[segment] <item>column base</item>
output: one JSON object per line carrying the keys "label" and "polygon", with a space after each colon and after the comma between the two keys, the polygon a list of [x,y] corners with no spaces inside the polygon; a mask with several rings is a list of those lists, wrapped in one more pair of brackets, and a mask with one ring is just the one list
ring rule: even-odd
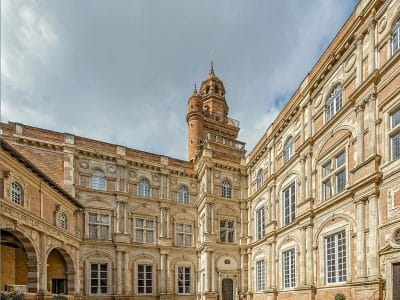
{"label": "column base", "polygon": [[204,298],[202,299],[211,300],[217,300],[218,296],[218,293],[214,292],[205,292],[204,294]]}

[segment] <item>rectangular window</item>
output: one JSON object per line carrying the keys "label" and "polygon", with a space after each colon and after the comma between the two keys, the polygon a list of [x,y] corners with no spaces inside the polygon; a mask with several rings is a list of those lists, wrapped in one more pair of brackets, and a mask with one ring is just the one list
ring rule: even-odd
{"label": "rectangular window", "polygon": [[181,294],[190,294],[191,292],[191,267],[178,267],[178,293]]}
{"label": "rectangular window", "polygon": [[91,266],[90,286],[90,290],[91,294],[107,294],[107,264],[92,263]]}
{"label": "rectangular window", "polygon": [[295,250],[294,248],[283,252],[283,282],[284,289],[285,288],[294,288],[296,285],[296,267],[295,254]]}
{"label": "rectangular window", "polygon": [[233,243],[234,239],[234,221],[232,220],[220,220],[220,241],[226,243]]}
{"label": "rectangular window", "polygon": [[283,201],[284,221],[284,225],[287,225],[294,221],[295,215],[295,182],[292,182],[283,192]]}
{"label": "rectangular window", "polygon": [[265,235],[265,211],[264,206],[256,211],[256,234],[257,240],[262,239]]}
{"label": "rectangular window", "polygon": [[331,235],[325,238],[326,256],[326,273],[327,283],[331,283],[342,282],[346,281],[346,243],[345,232],[343,231],[338,233]]}
{"label": "rectangular window", "polygon": [[192,225],[182,224],[176,224],[176,241],[178,246],[191,247],[192,245],[192,240],[193,236]]}
{"label": "rectangular window", "polygon": [[92,239],[96,239],[109,240],[109,236],[110,218],[108,214],[89,213],[88,227],[89,229],[89,238]]}
{"label": "rectangular window", "polygon": [[390,114],[390,129],[389,133],[390,141],[390,153],[391,159],[392,161],[396,160],[400,158],[400,108]]}
{"label": "rectangular window", "polygon": [[153,282],[153,269],[152,265],[140,264],[138,266],[138,273],[137,282],[138,294],[152,294]]}
{"label": "rectangular window", "polygon": [[135,226],[135,228],[136,242],[141,243],[150,243],[148,244],[154,243],[154,220],[136,219]]}
{"label": "rectangular window", "polygon": [[265,290],[265,260],[264,259],[256,261],[256,291],[261,291]]}
{"label": "rectangular window", "polygon": [[337,154],[332,157],[328,162],[322,165],[322,176],[321,180],[322,184],[322,191],[324,199],[326,200],[332,197],[332,196],[345,190],[346,186],[347,179],[346,152],[343,150]]}

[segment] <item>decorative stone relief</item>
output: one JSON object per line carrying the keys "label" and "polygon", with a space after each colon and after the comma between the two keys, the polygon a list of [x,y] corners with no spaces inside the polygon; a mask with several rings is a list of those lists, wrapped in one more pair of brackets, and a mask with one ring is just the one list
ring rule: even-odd
{"label": "decorative stone relief", "polygon": [[282,143],[280,140],[277,144],[277,149],[279,152],[282,148]]}
{"label": "decorative stone relief", "polygon": [[88,169],[89,165],[88,161],[84,160],[82,160],[79,162],[79,166],[83,169]]}
{"label": "decorative stone relief", "polygon": [[132,179],[136,179],[137,174],[136,171],[132,170],[131,169],[128,173],[129,177],[134,178]]}
{"label": "decorative stone relief", "polygon": [[157,175],[153,175],[152,178],[153,182],[158,182],[159,180],[159,176]]}
{"label": "decorative stone relief", "polygon": [[115,174],[116,172],[116,166],[112,165],[109,165],[108,168],[108,172],[112,174]]}
{"label": "decorative stone relief", "polygon": [[356,55],[354,54],[352,55],[351,55],[349,59],[347,61],[345,65],[345,72],[347,73],[351,71],[355,63],[356,59]]}
{"label": "decorative stone relief", "polygon": [[387,23],[387,18],[385,17],[379,22],[378,27],[378,32],[381,33],[385,30]]}
{"label": "decorative stone relief", "polygon": [[221,178],[220,177],[220,172],[219,171],[215,171],[214,173],[214,177],[217,179]]}
{"label": "decorative stone relief", "polygon": [[319,94],[315,99],[314,104],[314,108],[319,108],[319,107],[322,102],[322,98],[323,98],[322,94]]}

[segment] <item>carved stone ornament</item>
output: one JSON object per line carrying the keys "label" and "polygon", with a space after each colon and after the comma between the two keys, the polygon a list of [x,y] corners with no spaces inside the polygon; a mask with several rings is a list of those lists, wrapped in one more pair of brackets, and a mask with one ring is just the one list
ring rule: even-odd
{"label": "carved stone ornament", "polygon": [[215,178],[218,179],[220,178],[220,172],[215,172],[214,175]]}
{"label": "carved stone ornament", "polygon": [[116,167],[114,165],[110,165],[109,167],[108,165],[108,171],[109,173],[114,174],[116,173]]}
{"label": "carved stone ornament", "polygon": [[88,169],[89,165],[89,163],[87,161],[83,160],[79,162],[79,166],[83,169]]}
{"label": "carved stone ornament", "polygon": [[136,172],[134,170],[130,170],[128,173],[129,177],[134,178],[136,178]]}
{"label": "carved stone ornament", "polygon": [[393,238],[395,243],[399,245],[400,245],[400,229],[398,229],[394,234]]}
{"label": "carved stone ornament", "polygon": [[381,33],[385,30],[387,23],[387,19],[385,16],[379,23],[378,28],[378,32]]}
{"label": "carved stone ornament", "polygon": [[318,108],[322,102],[322,98],[323,98],[322,94],[319,94],[315,99],[314,104],[314,108]]}
{"label": "carved stone ornament", "polygon": [[345,71],[346,73],[351,71],[355,63],[356,59],[356,55],[354,54],[352,55],[351,55],[349,59],[347,61],[345,65]]}
{"label": "carved stone ornament", "polygon": [[280,140],[277,144],[277,149],[279,152],[282,148],[282,143]]}

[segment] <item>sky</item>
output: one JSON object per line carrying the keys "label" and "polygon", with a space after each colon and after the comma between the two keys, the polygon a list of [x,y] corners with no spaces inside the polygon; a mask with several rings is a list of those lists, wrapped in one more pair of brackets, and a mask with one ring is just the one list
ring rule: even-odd
{"label": "sky", "polygon": [[33,1],[1,0],[1,122],[10,121],[78,135],[187,160],[187,101],[194,88],[194,84],[200,85],[208,73],[213,59],[215,73],[224,82],[230,117],[239,120],[241,129],[239,139],[247,143],[246,148],[249,153],[327,47],[354,9],[357,0],[251,0],[247,1],[231,0],[167,0],[116,0],[39,0]]}

